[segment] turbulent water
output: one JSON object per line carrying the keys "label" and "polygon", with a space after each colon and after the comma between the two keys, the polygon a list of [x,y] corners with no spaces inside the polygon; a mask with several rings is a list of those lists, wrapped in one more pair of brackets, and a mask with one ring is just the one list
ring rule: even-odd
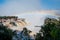
{"label": "turbulent water", "polygon": [[30,36],[30,37],[26,35],[26,37],[22,31],[15,31],[14,33],[16,34],[14,35],[13,36],[12,40],[34,40],[34,36]]}

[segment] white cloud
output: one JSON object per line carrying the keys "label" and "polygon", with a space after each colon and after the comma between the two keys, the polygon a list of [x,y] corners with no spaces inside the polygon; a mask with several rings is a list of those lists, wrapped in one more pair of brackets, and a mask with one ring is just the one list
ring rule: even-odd
{"label": "white cloud", "polygon": [[[6,2],[2,7],[0,4],[0,15],[19,15],[19,14],[28,12],[35,11],[39,11],[43,13],[43,12],[46,13],[46,12],[49,13],[49,12],[52,13],[53,12],[58,13],[54,11],[59,11],[57,10],[41,10],[42,8],[42,6],[39,0],[12,0],[10,1],[6,1]],[[41,8],[41,9],[40,10],[40,8]]]}
{"label": "white cloud", "polygon": [[40,3],[39,5],[38,0],[23,0],[17,1],[19,0],[15,1],[17,0],[13,1],[7,1],[7,3],[2,6],[0,10],[1,10],[0,13],[0,15],[12,15],[19,14],[23,12],[34,11],[35,10],[39,10],[39,7]]}

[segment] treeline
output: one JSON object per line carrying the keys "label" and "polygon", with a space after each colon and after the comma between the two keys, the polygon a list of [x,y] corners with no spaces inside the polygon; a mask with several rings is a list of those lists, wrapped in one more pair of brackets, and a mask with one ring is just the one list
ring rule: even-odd
{"label": "treeline", "polygon": [[[32,32],[26,28],[22,28],[24,29],[21,31],[16,30],[14,31],[8,28],[6,27],[8,26],[0,25],[0,40],[30,40],[31,38],[29,34],[30,33]],[[17,35],[17,33],[18,33],[18,34]]]}
{"label": "treeline", "polygon": [[58,18],[59,19],[50,18],[46,18],[44,23],[45,24],[41,26],[41,31],[40,29],[39,33],[36,34],[35,39],[36,40],[60,40],[60,19]]}
{"label": "treeline", "polygon": [[3,25],[0,25],[0,40],[12,40],[13,34],[12,30]]}
{"label": "treeline", "polygon": [[[34,34],[35,39],[33,40],[60,40],[60,19],[58,18],[59,19],[50,18],[46,18],[44,24],[41,26],[41,30],[39,32],[39,34],[38,32],[35,36]],[[16,36],[15,31],[14,32],[10,29],[3,25],[0,25],[0,40],[12,40],[12,39],[15,34]],[[30,37],[29,33],[32,31],[30,31],[25,28],[21,31],[23,33],[20,33],[24,36],[20,36],[21,38],[19,39],[16,40],[23,40],[21,39],[22,37],[23,39],[24,40],[31,40]],[[27,37],[27,38],[26,39],[26,37]]]}
{"label": "treeline", "polygon": [[8,19],[15,18],[19,18],[16,16],[0,16],[0,19]]}

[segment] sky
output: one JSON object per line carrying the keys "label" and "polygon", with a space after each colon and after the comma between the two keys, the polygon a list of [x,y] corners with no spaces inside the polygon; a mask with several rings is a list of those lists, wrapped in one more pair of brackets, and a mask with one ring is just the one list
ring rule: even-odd
{"label": "sky", "polygon": [[60,12],[60,0],[0,0],[0,15],[14,15],[23,13],[35,11],[48,10],[59,10]]}
{"label": "sky", "polygon": [[[29,27],[26,28],[30,28],[28,29],[35,31],[34,30],[37,32],[36,30],[40,30],[39,29],[34,27],[34,26],[39,25],[39,26],[42,25],[45,18],[46,17],[54,17],[59,16],[60,18],[60,0],[0,0],[0,16],[18,16],[20,18],[25,18],[28,23],[30,23]],[[31,26],[32,27],[30,27],[30,26]]]}

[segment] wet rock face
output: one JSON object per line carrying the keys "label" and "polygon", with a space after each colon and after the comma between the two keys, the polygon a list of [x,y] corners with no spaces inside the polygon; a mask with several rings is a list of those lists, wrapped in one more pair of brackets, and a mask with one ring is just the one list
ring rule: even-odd
{"label": "wet rock face", "polygon": [[15,16],[0,16],[0,24],[6,26],[11,29],[14,30],[20,30],[21,28],[21,30],[27,25],[25,21],[24,20],[26,19],[21,18],[21,19]]}
{"label": "wet rock face", "polygon": [[23,31],[19,31],[15,30],[14,33],[12,40],[34,40],[34,37],[33,39],[31,35],[30,38],[28,35],[24,35],[24,32]]}

